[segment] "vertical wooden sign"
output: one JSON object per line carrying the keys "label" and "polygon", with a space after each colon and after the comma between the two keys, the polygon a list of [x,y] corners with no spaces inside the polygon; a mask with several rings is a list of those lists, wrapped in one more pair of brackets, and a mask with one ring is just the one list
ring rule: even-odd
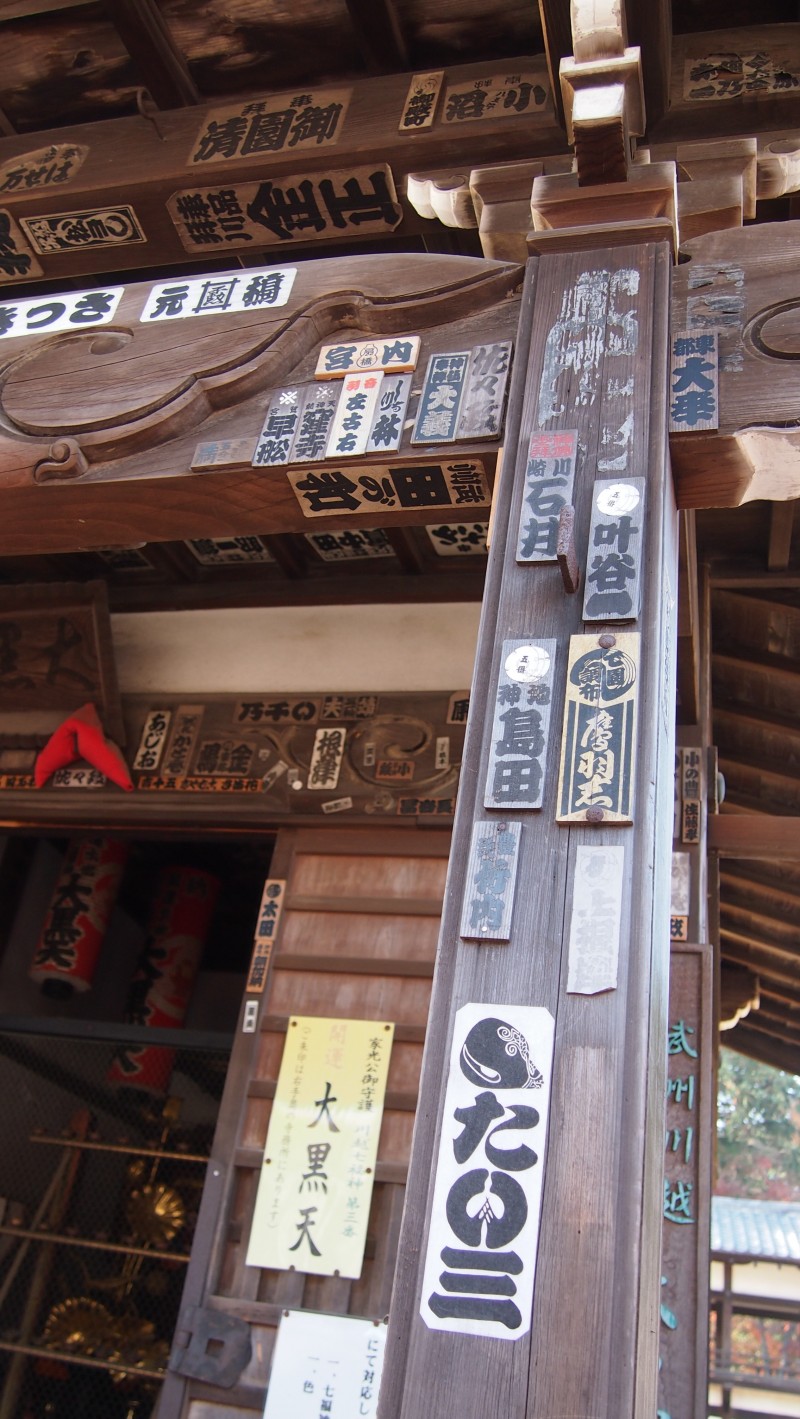
{"label": "vertical wooden sign", "polygon": [[[655,1416],[666,1071],[669,888],[673,806],[677,519],[666,462],[669,248],[666,242],[605,249],[551,253],[529,260],[506,417],[504,474],[497,491],[485,593],[386,1353],[378,1419],[467,1419],[498,1412],[519,1419],[559,1415],[633,1419]],[[514,903],[500,941],[461,932],[475,898],[476,864],[470,850],[494,815],[508,824],[508,798],[487,808],[496,765],[513,756],[498,752],[513,721],[497,722],[496,711],[528,711],[527,690],[550,682],[507,676],[506,641],[513,649],[548,648],[554,702],[561,707],[568,682],[575,715],[567,811],[558,823],[557,756],[541,761],[540,812],[522,812]],[[596,471],[619,483],[646,478],[648,507],[642,542],[639,634],[624,630],[584,637],[582,598],[567,595],[557,569],[531,560],[547,552],[552,497],[573,504],[577,529],[589,529]],[[525,1110],[541,1113],[543,1089],[504,1094],[505,1068],[528,1059],[546,1076],[522,1016],[544,1012],[555,1022],[550,1111],[557,1123],[543,1148]],[[471,1043],[465,1007],[519,1030],[488,1058]],[[602,908],[602,975],[591,971],[592,913]],[[625,767],[612,766],[613,804],[599,807],[611,759],[599,760],[613,746]],[[606,712],[623,737],[602,748]],[[541,503],[526,502],[534,487],[553,481]],[[580,848],[581,892],[569,913]],[[587,805],[575,803],[574,784],[591,787]],[[634,695],[639,709],[636,752],[632,732]],[[519,559],[521,524],[532,553]],[[541,1178],[541,1223],[532,1185]],[[521,693],[499,706],[502,689]],[[571,944],[574,992],[568,991]]]}
{"label": "vertical wooden sign", "polygon": [[508,809],[537,808],[542,806],[556,650],[556,642],[521,639],[504,641],[502,646],[484,803],[486,807]]}
{"label": "vertical wooden sign", "polygon": [[708,1354],[707,1329],[711,1180],[714,1116],[713,948],[709,945],[673,945],[671,952],[668,1040],[668,1069],[664,1168],[662,1273],[660,1291],[660,1341],[659,1412],[673,1419],[689,1419],[705,1413]]}
{"label": "vertical wooden sign", "polygon": [[639,694],[639,634],[571,636],[565,702],[557,813],[559,823],[575,821],[630,823],[633,815],[634,772]]}

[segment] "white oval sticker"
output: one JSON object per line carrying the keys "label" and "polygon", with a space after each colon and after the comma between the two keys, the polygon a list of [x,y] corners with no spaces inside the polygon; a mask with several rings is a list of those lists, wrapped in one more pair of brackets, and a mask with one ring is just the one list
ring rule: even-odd
{"label": "white oval sticker", "polygon": [[543,679],[547,676],[551,662],[551,657],[545,649],[534,645],[526,645],[517,648],[508,655],[505,662],[505,672],[511,680],[522,683],[529,683]]}
{"label": "white oval sticker", "polygon": [[639,505],[640,495],[638,490],[634,485],[623,483],[611,483],[598,493],[597,504],[599,511],[605,515],[609,515],[632,512]]}

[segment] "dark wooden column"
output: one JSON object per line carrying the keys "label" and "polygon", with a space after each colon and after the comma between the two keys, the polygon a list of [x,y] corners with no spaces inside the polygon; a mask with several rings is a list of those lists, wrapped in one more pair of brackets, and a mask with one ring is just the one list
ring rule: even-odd
{"label": "dark wooden column", "polygon": [[[652,1419],[656,1406],[669,937],[669,890],[673,787],[674,670],[677,618],[677,523],[667,457],[666,372],[670,253],[662,243],[543,256],[530,262],[517,345],[506,443],[472,693],[472,700],[379,1412],[382,1419],[487,1419]],[[532,1318],[523,1317],[520,1338],[492,1338],[430,1329],[419,1311],[455,1013],[467,1003],[545,1007],[556,1020],[552,1088]],[[635,623],[584,625],[583,592],[567,594],[557,564],[524,565],[516,560],[528,449],[533,432],[577,429],[578,448],[574,490],[576,545],[584,576],[594,478],[644,478],[646,495],[641,610]],[[632,825],[556,821],[560,746],[570,635],[634,630],[642,635],[637,689],[639,730]],[[483,807],[503,640],[555,640],[555,672],[541,809]],[[576,856],[579,845],[625,847],[617,987],[598,994],[567,993],[567,970]],[[509,940],[493,945],[460,936],[474,823],[520,823],[519,862]]]}

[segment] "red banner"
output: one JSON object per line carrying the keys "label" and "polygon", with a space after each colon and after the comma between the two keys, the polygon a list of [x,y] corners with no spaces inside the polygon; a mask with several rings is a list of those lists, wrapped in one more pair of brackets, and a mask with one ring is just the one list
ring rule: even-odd
{"label": "red banner", "polygon": [[[219,880],[207,872],[189,867],[173,866],[162,870],[152,911],[146,943],[130,988],[126,1016],[127,1022],[156,1028],[174,1028],[182,1026],[220,887]],[[157,1046],[129,1046],[116,1053],[108,1074],[109,1082],[160,1095],[167,1092],[174,1062],[174,1049]]]}
{"label": "red banner", "polygon": [[104,938],[115,902],[128,852],[128,845],[121,841],[98,837],[76,840],[69,847],[56,883],[29,974],[47,994],[64,998],[76,991],[87,991],[91,984]]}

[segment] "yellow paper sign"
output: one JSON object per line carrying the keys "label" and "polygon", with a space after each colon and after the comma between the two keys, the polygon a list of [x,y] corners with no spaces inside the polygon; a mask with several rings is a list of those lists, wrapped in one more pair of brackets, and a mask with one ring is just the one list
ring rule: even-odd
{"label": "yellow paper sign", "polygon": [[247,1265],[357,1278],[361,1273],[394,1025],[384,1022],[292,1016],[273,1103],[247,1255]]}

